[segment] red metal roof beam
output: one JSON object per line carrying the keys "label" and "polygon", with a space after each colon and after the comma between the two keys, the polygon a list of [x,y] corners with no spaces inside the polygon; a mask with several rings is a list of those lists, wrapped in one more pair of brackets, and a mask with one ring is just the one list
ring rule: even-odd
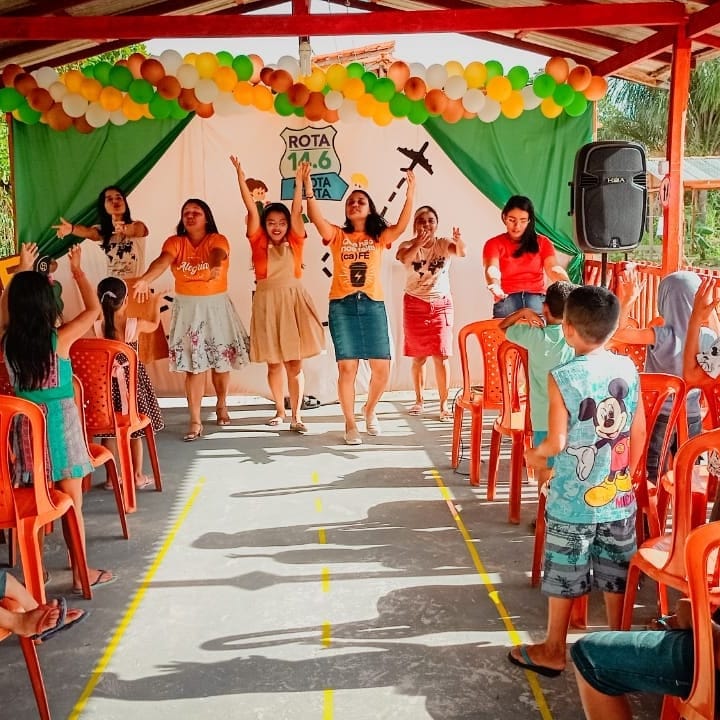
{"label": "red metal roof beam", "polygon": [[519,14],[517,8],[474,8],[465,10],[369,12],[360,18],[356,15],[321,15],[183,16],[164,15],[56,17],[0,17],[0,38],[17,40],[61,40],[104,37],[134,40],[138,35],[155,38],[171,38],[222,37],[255,36],[259,37],[311,35],[316,36],[448,32],[508,31],[587,27],[610,27],[653,24],[675,26],[686,23],[685,7],[677,3],[640,2],[623,5],[621,13],[615,4],[582,3],[577,5],[526,7]]}
{"label": "red metal roof beam", "polygon": [[641,60],[652,57],[671,46],[675,40],[676,34],[675,30],[671,28],[656,33],[641,41],[632,45],[603,61],[590,66],[594,74],[605,76],[613,74]]}
{"label": "red metal roof beam", "polygon": [[720,24],[720,4],[716,3],[705,9],[691,15],[687,24],[687,36],[692,39],[712,29]]}

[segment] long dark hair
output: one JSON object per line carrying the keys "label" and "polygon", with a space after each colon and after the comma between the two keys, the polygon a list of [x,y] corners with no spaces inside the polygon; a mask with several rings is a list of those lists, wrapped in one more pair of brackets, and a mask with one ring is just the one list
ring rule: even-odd
{"label": "long dark hair", "polygon": [[261,224],[263,229],[267,234],[267,229],[266,225],[267,217],[270,212],[277,212],[282,214],[285,218],[287,222],[289,232],[292,223],[290,211],[288,209],[283,203],[273,202],[264,207],[261,218]]}
{"label": "long dark hair", "polygon": [[514,209],[518,209],[528,213],[529,221],[520,239],[519,247],[513,252],[512,256],[518,258],[527,253],[537,253],[539,249],[538,238],[535,227],[536,223],[536,219],[534,207],[532,201],[527,197],[518,195],[514,195],[509,198],[502,210],[502,218],[504,219],[508,212]]}
{"label": "long dark hair", "polygon": [[97,285],[97,294],[101,304],[103,316],[104,332],[104,337],[110,339],[116,339],[115,314],[122,306],[127,296],[128,290],[126,283],[121,278],[111,277],[106,277]]}
{"label": "long dark hair", "polygon": [[22,391],[34,390],[43,386],[56,363],[53,339],[61,314],[60,309],[51,284],[46,275],[35,271],[24,271],[15,274],[8,288],[8,322],[3,341],[5,356],[14,376],[17,387]]}
{"label": "long dark hair", "polygon": [[100,234],[103,239],[101,246],[106,253],[109,249],[109,242],[110,238],[114,233],[114,226],[111,214],[106,211],[105,204],[105,194],[112,190],[118,192],[122,197],[125,203],[125,212],[122,218],[123,222],[127,224],[132,222],[132,219],[125,192],[117,186],[111,185],[103,189],[98,196],[97,205],[97,210],[100,220]]}
{"label": "long dark hair", "polygon": [[[365,220],[365,233],[372,238],[377,243],[381,234],[388,226],[387,220],[378,213],[374,202],[368,193],[362,189],[354,188],[351,193],[362,193],[367,198],[370,212]],[[344,227],[342,228],[346,232],[355,232],[354,227],[346,215]]]}
{"label": "long dark hair", "polygon": [[176,234],[182,236],[187,235],[187,231],[183,223],[182,214],[186,206],[190,204],[195,204],[202,208],[206,218],[206,233],[217,233],[219,232],[212,212],[208,204],[203,200],[196,198],[188,198],[183,204],[181,208],[181,216],[176,228]]}

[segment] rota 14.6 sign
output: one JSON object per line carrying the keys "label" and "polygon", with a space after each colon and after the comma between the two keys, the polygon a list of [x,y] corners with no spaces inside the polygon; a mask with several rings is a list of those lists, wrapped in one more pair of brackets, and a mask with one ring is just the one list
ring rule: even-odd
{"label": "rota 14.6 sign", "polygon": [[311,178],[315,197],[321,200],[341,200],[349,185],[340,177],[341,163],[334,146],[334,142],[337,131],[332,125],[321,128],[308,127],[300,130],[286,128],[280,133],[286,147],[280,162],[281,184],[281,200],[289,200],[293,198],[297,168],[301,162],[309,162],[311,166]]}

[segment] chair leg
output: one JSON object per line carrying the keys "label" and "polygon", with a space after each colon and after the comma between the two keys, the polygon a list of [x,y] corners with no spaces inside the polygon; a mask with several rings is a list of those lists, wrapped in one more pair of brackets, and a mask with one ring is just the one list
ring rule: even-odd
{"label": "chair leg", "polygon": [[162,482],[155,436],[154,431],[151,425],[148,425],[145,430],[145,436],[148,453],[150,459],[155,481],[155,491],[162,492]]}
{"label": "chair leg", "polygon": [[464,411],[464,409],[456,404],[453,411],[454,415],[453,420],[453,430],[451,450],[451,468],[456,469],[459,464],[459,453],[462,430]]}
{"label": "chair leg", "polygon": [[499,461],[502,435],[494,426],[491,433],[490,449],[489,453],[487,477],[487,501],[493,501],[495,497],[496,484],[499,467]]}
{"label": "chair leg", "polygon": [[63,518],[69,539],[69,550],[71,554],[73,567],[78,569],[84,598],[89,600],[92,599],[92,591],[90,586],[88,569],[85,548],[81,534],[75,506],[71,505],[68,509]]}
{"label": "chair leg", "polygon": [[37,653],[36,648],[33,641],[29,638],[20,637],[19,640],[26,664],[28,673],[38,709],[39,717],[43,720],[51,720],[50,711],[45,687]]}
{"label": "chair leg", "polygon": [[106,471],[112,485],[119,517],[124,538],[129,540],[129,532],[126,515],[124,500],[115,462],[114,458],[110,458],[105,464]]}
{"label": "chair leg", "polygon": [[42,556],[38,539],[38,528],[35,524],[35,518],[20,520],[17,527],[17,540],[24,578],[26,588],[39,604],[45,604],[46,600]]}
{"label": "chair leg", "polygon": [[120,431],[116,434],[118,453],[120,464],[120,473],[122,480],[122,487],[126,513],[130,514],[137,510],[136,497],[134,478],[134,472],[130,447],[130,432]]}
{"label": "chair leg", "polygon": [[546,497],[544,493],[541,493],[538,500],[533,557],[531,575],[531,586],[535,587],[539,584],[543,561],[546,522],[545,515]]}
{"label": "chair leg", "polygon": [[631,561],[629,566],[626,584],[621,625],[621,630],[629,630],[632,624],[634,604],[640,575],[640,569]]}
{"label": "chair leg", "polygon": [[508,522],[512,524],[519,524],[521,507],[522,481],[523,456],[524,444],[523,435],[513,432],[511,454],[511,467],[509,497],[509,513]]}
{"label": "chair leg", "polygon": [[482,410],[479,411],[473,410],[472,415],[470,432],[471,436],[470,449],[470,484],[476,486],[480,486],[481,470],[481,454],[482,432]]}

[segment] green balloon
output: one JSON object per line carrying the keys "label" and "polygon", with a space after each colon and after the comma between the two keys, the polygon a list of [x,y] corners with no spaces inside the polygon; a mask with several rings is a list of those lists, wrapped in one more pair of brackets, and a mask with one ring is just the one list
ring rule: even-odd
{"label": "green balloon", "polygon": [[108,62],[104,61],[100,61],[95,65],[94,72],[94,77],[102,84],[106,86],[110,84],[110,73],[113,66]]}
{"label": "green balloon", "polygon": [[429,113],[423,99],[415,101],[411,101],[413,105],[408,114],[408,118],[411,123],[418,125],[422,124],[429,118]]}
{"label": "green balloon", "polygon": [[541,73],[533,80],[533,91],[537,97],[544,98],[550,97],[553,93],[557,84],[553,77],[545,73]]}
{"label": "green balloon", "polygon": [[513,66],[508,72],[507,77],[511,84],[513,90],[520,90],[527,85],[529,78],[529,72],[524,66]]}
{"label": "green balloon", "polygon": [[504,69],[502,65],[499,61],[491,60],[485,63],[485,67],[487,72],[487,81],[496,76],[502,76],[504,73]]}
{"label": "green balloon", "polygon": [[396,92],[389,102],[389,108],[392,115],[397,118],[407,117],[413,107],[413,101],[402,93]]}
{"label": "green balloon", "polygon": [[109,76],[110,84],[121,91],[127,91],[134,79],[132,73],[127,67],[120,65],[114,65],[110,71]]}
{"label": "green balloon", "polygon": [[152,99],[154,95],[154,90],[152,85],[145,79],[133,79],[128,89],[128,93],[130,96],[136,103],[141,104],[149,103]]}
{"label": "green balloon", "polygon": [[254,71],[254,67],[249,57],[245,55],[237,55],[232,62],[232,66],[237,76],[240,81],[248,81],[252,76]]}
{"label": "green balloon", "polygon": [[570,85],[562,83],[564,84],[558,84],[553,92],[552,97],[557,104],[562,107],[566,107],[571,104],[575,97],[575,90]]}
{"label": "green balloon", "polygon": [[395,85],[393,81],[389,78],[386,77],[377,79],[372,89],[373,96],[380,102],[388,102],[392,99],[396,92]]}
{"label": "green balloon", "polygon": [[168,101],[170,104],[170,118],[181,120],[188,116],[189,113],[190,112],[179,106],[177,100]]}
{"label": "green balloon", "polygon": [[220,65],[225,66],[232,67],[234,58],[230,52],[222,50],[215,54]]}
{"label": "green balloon", "polygon": [[293,110],[293,114],[299,117],[304,117],[304,106],[300,106],[296,107],[294,105]]}
{"label": "green balloon", "polygon": [[295,106],[289,100],[287,93],[279,93],[275,96],[274,103],[275,109],[279,115],[286,117],[293,114],[295,110]]}
{"label": "green balloon", "polygon": [[350,78],[361,78],[365,72],[365,68],[362,64],[357,62],[352,62],[347,67],[347,76]]}
{"label": "green balloon", "polygon": [[80,69],[83,75],[89,78],[94,78],[95,65],[91,63],[83,66]]}
{"label": "green balloon", "polygon": [[149,110],[155,119],[166,119],[171,116],[172,106],[172,101],[166,99],[157,93],[155,93],[148,105]]}
{"label": "green balloon", "polygon": [[566,114],[572,117],[578,117],[584,114],[587,109],[589,103],[582,93],[576,91],[572,102],[565,106],[565,110]]}
{"label": "green balloon", "polygon": [[372,94],[375,85],[378,81],[378,77],[372,71],[366,71],[362,74],[361,79],[365,87],[366,92]]}
{"label": "green balloon", "polygon": [[1,89],[0,90],[0,110],[3,112],[10,112],[19,108],[25,101],[24,96],[13,87],[6,87]]}
{"label": "green balloon", "polygon": [[42,113],[33,109],[24,101],[17,109],[18,116],[22,122],[29,125],[33,125],[38,123],[42,114]]}

